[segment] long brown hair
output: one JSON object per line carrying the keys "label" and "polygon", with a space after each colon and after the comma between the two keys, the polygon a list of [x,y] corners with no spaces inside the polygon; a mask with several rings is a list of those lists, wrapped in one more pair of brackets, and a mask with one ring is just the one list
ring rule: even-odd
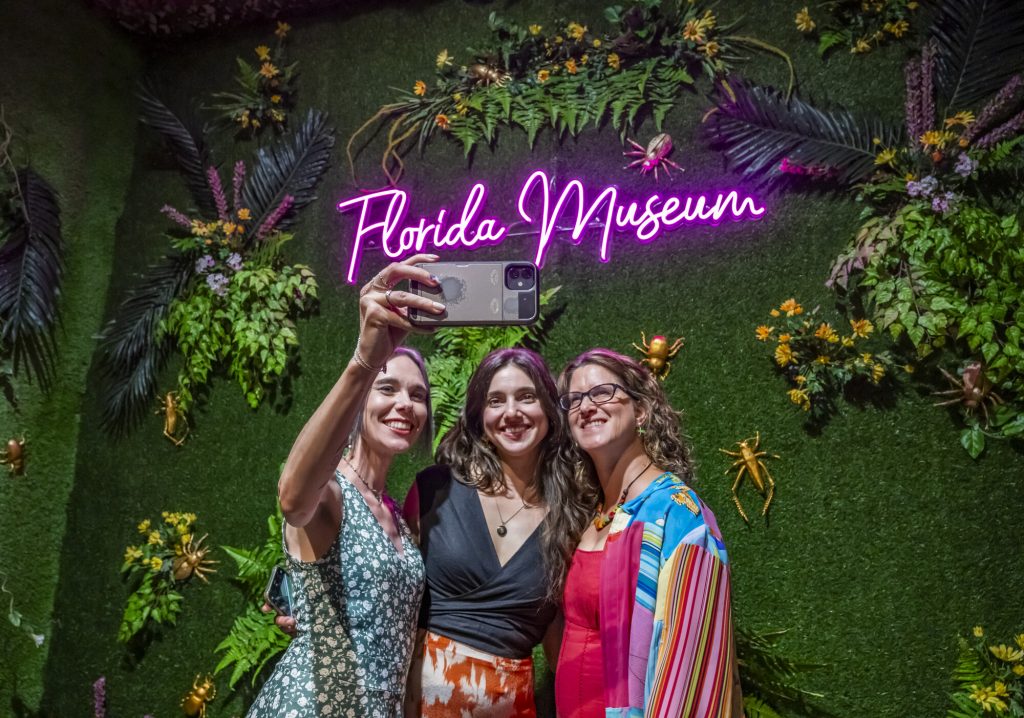
{"label": "long brown hair", "polygon": [[574,461],[566,418],[557,404],[557,389],[550,371],[540,355],[527,349],[513,348],[493,351],[483,359],[469,381],[465,404],[457,422],[441,441],[436,454],[436,462],[449,465],[456,479],[487,494],[499,494],[507,489],[500,460],[484,435],[483,414],[490,385],[495,374],[505,367],[513,366],[523,371],[533,383],[549,425],[548,432],[540,444],[533,489],[537,498],[547,505],[548,511],[542,526],[541,541],[548,581],[548,597],[559,601],[577,539],[591,514],[583,505],[574,470]]}
{"label": "long brown hair", "polygon": [[[640,437],[645,452],[654,465],[674,473],[688,483],[693,479],[693,462],[691,452],[681,433],[681,413],[671,407],[659,380],[648,370],[632,358],[604,348],[594,348],[579,355],[567,365],[559,377],[558,386],[560,393],[568,393],[573,373],[582,366],[593,364],[604,368],[614,374],[622,385],[627,389],[646,416],[643,426],[644,431]],[[593,491],[600,492],[599,485],[594,464],[586,452],[578,451],[577,474]]]}

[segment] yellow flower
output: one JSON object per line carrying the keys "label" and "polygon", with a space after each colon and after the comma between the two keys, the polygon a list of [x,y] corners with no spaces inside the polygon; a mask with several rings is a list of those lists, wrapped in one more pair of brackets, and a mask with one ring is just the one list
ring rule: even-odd
{"label": "yellow flower", "polygon": [[756,335],[758,340],[762,341],[766,341],[774,330],[773,326],[772,328],[765,325],[761,325],[756,328]]}
{"label": "yellow flower", "polygon": [[414,82],[413,89],[413,93],[418,96],[423,96],[426,94],[427,88],[426,84],[422,80],[418,80]]}
{"label": "yellow flower", "polygon": [[865,38],[859,38],[851,49],[851,54],[860,54],[868,52],[872,49],[870,45]]}
{"label": "yellow flower", "polygon": [[949,131],[929,130],[919,137],[919,141],[925,148],[932,147],[940,148],[952,141],[955,137],[955,133]]}
{"label": "yellow flower", "polygon": [[188,533],[183,533],[180,538],[180,546],[185,547],[189,545],[192,539],[192,534]]}
{"label": "yellow flower", "polygon": [[861,361],[865,363],[871,363],[873,358],[873,354],[865,352],[860,355]]}
{"label": "yellow flower", "polygon": [[274,33],[279,39],[284,39],[292,27],[286,23],[278,21],[277,23],[277,27]]}
{"label": "yellow flower", "polygon": [[453,62],[453,57],[448,53],[447,49],[442,49],[436,57],[435,62],[437,69],[442,69],[446,66],[451,66]]}
{"label": "yellow flower", "polygon": [[224,222],[223,227],[224,233],[228,235],[232,234],[235,230],[237,225],[233,222]]}
{"label": "yellow flower", "polygon": [[781,311],[786,312],[787,317],[801,314],[803,311],[802,307],[796,302],[795,298],[790,298],[781,304],[779,308]]}
{"label": "yellow flower", "polygon": [[1015,636],[1015,641],[1020,648],[1024,649],[1024,632]]}
{"label": "yellow flower", "polygon": [[141,550],[137,547],[133,546],[130,546],[126,548],[124,556],[124,562],[132,562],[139,558],[143,555]]}
{"label": "yellow flower", "polygon": [[455,93],[455,105],[456,113],[460,116],[464,116],[468,113],[469,107],[467,102],[461,97],[460,93]]}
{"label": "yellow flower", "polygon": [[582,65],[586,65],[589,59],[589,55],[587,54],[583,54],[580,59],[580,64]]}
{"label": "yellow flower", "polygon": [[541,25],[537,24],[532,24],[528,27],[530,34],[535,36],[539,34],[543,29]]}
{"label": "yellow flower", "polygon": [[919,3],[915,1],[912,0],[906,4],[907,9],[911,10],[911,11],[915,10],[919,7]]}
{"label": "yellow flower", "polygon": [[844,348],[848,348],[854,346],[854,340],[852,336],[843,336],[841,339],[841,343]]}
{"label": "yellow flower", "polygon": [[779,335],[778,340],[781,343],[788,343],[791,339],[791,335],[788,333],[783,333]]}
{"label": "yellow flower", "polygon": [[[915,367],[911,364],[906,364],[901,367],[907,373],[912,375],[915,371]],[[980,627],[976,627],[976,629],[980,630]]]}
{"label": "yellow flower", "polygon": [[831,343],[835,343],[839,341],[839,337],[829,323],[822,323],[815,332],[814,337],[827,341]]}
{"label": "yellow flower", "polygon": [[795,355],[788,344],[784,343],[780,343],[776,348],[774,354],[775,360],[779,366],[784,367],[791,363],[795,363]]}
{"label": "yellow flower", "polygon": [[1024,650],[1011,647],[1004,644],[996,646],[990,646],[991,653],[999,659],[1006,662],[1011,663],[1024,660]]}
{"label": "yellow flower", "polygon": [[978,625],[973,628],[973,635],[979,638],[984,636],[984,630],[982,626]]}
{"label": "yellow flower", "polygon": [[150,566],[153,571],[160,571],[162,567],[162,560],[158,557],[152,557],[150,560]]}
{"label": "yellow flower", "polygon": [[146,519],[139,524],[137,528],[140,534],[146,534],[149,530],[151,523],[149,519]]}
{"label": "yellow flower", "polygon": [[880,151],[876,156],[874,162],[875,165],[887,165],[892,166],[898,151],[893,148],[888,148]]}
{"label": "yellow flower", "polygon": [[540,69],[537,74],[537,78],[538,82],[543,83],[549,79],[550,75],[550,71],[546,69]]}
{"label": "yellow flower", "polygon": [[1015,675],[1024,677],[1024,665],[1020,664],[1014,665],[1012,670]]}
{"label": "yellow flower", "polygon": [[816,27],[816,23],[811,19],[808,8],[809,7],[805,6],[796,14],[795,22],[798,30],[805,33],[810,32]]}
{"label": "yellow flower", "polygon": [[270,48],[265,45],[260,45],[255,48],[255,52],[259,60],[264,61],[270,61]]}
{"label": "yellow flower", "polygon": [[617,71],[620,69],[621,63],[620,57],[617,53],[613,52],[608,54],[607,59],[608,64],[613,70]]}
{"label": "yellow flower", "polygon": [[909,29],[909,23],[905,19],[901,19],[893,23],[886,23],[883,27],[884,30],[890,33],[897,38],[901,38]]}
{"label": "yellow flower", "polygon": [[154,530],[150,532],[147,539],[147,543],[150,545],[163,545],[163,540],[161,537],[159,532]]}
{"label": "yellow flower", "polygon": [[190,512],[183,515],[185,520],[191,524],[196,521],[197,517],[195,513]]}
{"label": "yellow flower", "polygon": [[874,363],[871,367],[872,371],[871,381],[876,384],[885,376],[886,371],[883,365],[878,363]]}
{"label": "yellow flower", "polygon": [[832,361],[828,355],[818,355],[814,361],[819,364],[823,365],[827,365]]}
{"label": "yellow flower", "polygon": [[944,126],[948,128],[959,125],[966,127],[973,123],[976,119],[972,111],[961,111],[952,117],[948,118],[944,121]]}
{"label": "yellow flower", "polygon": [[705,30],[710,30],[714,28],[716,24],[716,19],[710,10],[706,10],[704,14],[698,23],[701,28]]}
{"label": "yellow flower", "polygon": [[772,317],[778,317],[780,316],[780,312],[776,309],[773,309],[769,312]]}
{"label": "yellow flower", "polygon": [[[994,710],[998,713],[1002,712],[1006,710],[1006,703],[999,699],[991,689],[974,685],[969,698],[980,704],[986,713]],[[1001,685],[997,681],[996,686]]]}
{"label": "yellow flower", "polygon": [[436,125],[443,130],[448,130],[450,126],[450,121],[447,115],[442,113],[436,115],[435,120]]}
{"label": "yellow flower", "polygon": [[809,411],[811,407],[809,396],[806,391],[799,389],[791,389],[788,393],[791,402],[800,406],[805,411]]}
{"label": "yellow flower", "polygon": [[850,320],[850,324],[853,331],[854,335],[860,338],[866,338],[873,332],[873,325],[868,319],[859,319],[857,320]]}
{"label": "yellow flower", "polygon": [[565,62],[565,68],[569,74],[577,74],[578,70],[575,60],[572,57]]}
{"label": "yellow flower", "polygon": [[556,35],[553,40],[554,40],[555,44],[561,44],[564,40],[564,38],[560,35]]}
{"label": "yellow flower", "polygon": [[597,48],[601,47],[601,40],[598,38],[594,38],[592,42],[592,47]]}
{"label": "yellow flower", "polygon": [[704,30],[699,21],[695,20],[690,20],[685,25],[682,32],[683,38],[688,41],[698,43],[702,43],[706,40]]}
{"label": "yellow flower", "polygon": [[282,100],[282,96],[278,94],[273,94],[270,98],[272,104],[280,104]]}
{"label": "yellow flower", "polygon": [[709,58],[713,57],[718,54],[720,48],[720,44],[713,40],[708,42],[699,49],[706,54]]}
{"label": "yellow flower", "polygon": [[251,219],[251,211],[247,208],[241,208],[236,212],[238,220],[246,221]]}
{"label": "yellow flower", "polygon": [[259,74],[267,79],[271,79],[279,75],[279,71],[276,66],[269,62],[264,62],[259,70]]}
{"label": "yellow flower", "polygon": [[566,29],[568,34],[576,40],[581,40],[584,36],[587,30],[586,27],[574,22],[570,22]]}
{"label": "yellow flower", "polygon": [[794,380],[798,386],[802,386],[806,383],[807,379],[804,375],[798,375],[794,377]]}

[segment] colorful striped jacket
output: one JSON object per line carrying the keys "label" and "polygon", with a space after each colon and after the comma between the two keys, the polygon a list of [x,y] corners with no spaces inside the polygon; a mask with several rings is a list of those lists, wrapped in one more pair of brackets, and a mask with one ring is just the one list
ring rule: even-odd
{"label": "colorful striped jacket", "polygon": [[714,515],[676,475],[667,472],[619,510],[613,520],[604,553],[600,591],[601,643],[604,662],[606,718],[727,718],[732,715],[734,664],[728,559]]}

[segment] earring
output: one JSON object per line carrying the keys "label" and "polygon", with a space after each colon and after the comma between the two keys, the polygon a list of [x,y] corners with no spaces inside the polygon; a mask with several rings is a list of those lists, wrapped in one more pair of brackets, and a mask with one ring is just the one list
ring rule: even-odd
{"label": "earring", "polygon": [[638,421],[636,427],[636,432],[638,436],[642,437],[646,434],[646,429],[643,424]]}

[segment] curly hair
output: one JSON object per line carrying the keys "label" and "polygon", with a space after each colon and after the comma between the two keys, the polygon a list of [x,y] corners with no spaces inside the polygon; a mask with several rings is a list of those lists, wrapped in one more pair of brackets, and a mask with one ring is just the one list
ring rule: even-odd
{"label": "curly hair", "polygon": [[[594,348],[579,355],[566,366],[559,377],[558,386],[560,394],[568,392],[574,372],[585,365],[597,365],[613,373],[632,396],[646,416],[643,426],[645,430],[640,437],[645,452],[655,465],[674,473],[688,483],[693,479],[693,462],[691,452],[681,433],[681,413],[671,407],[659,380],[643,366],[631,358],[608,349]],[[587,454],[577,449],[577,477],[590,487],[595,496],[599,496],[600,487],[593,462]]]}
{"label": "curly hair", "polygon": [[497,372],[510,365],[522,370],[533,383],[549,425],[548,432],[540,444],[536,471],[532,487],[538,499],[547,505],[548,511],[542,525],[541,541],[548,583],[548,597],[552,600],[560,600],[565,578],[578,538],[590,517],[590,513],[581,500],[582,493],[577,483],[567,421],[557,404],[557,389],[550,371],[541,356],[527,349],[513,348],[493,351],[482,360],[469,381],[465,404],[456,423],[440,442],[435,459],[439,463],[448,465],[456,479],[489,495],[503,493],[507,487],[500,460],[484,433],[483,414],[491,381]]}

